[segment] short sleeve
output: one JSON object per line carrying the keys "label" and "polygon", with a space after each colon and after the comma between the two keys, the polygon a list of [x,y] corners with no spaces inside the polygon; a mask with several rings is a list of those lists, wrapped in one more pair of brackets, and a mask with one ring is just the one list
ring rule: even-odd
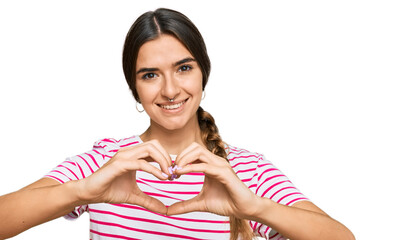
{"label": "short sleeve", "polygon": [[[109,160],[116,152],[120,147],[116,144],[117,142],[110,139],[103,139],[94,143],[93,150],[74,156],[68,158],[49,172],[43,177],[54,179],[62,184],[69,181],[78,180],[85,178],[89,176],[97,170]],[[83,205],[77,207],[70,213],[64,217],[69,220],[77,219],[83,213],[88,210],[88,205]]]}
{"label": "short sleeve", "polygon": [[[269,161],[265,159],[263,155],[260,155],[258,161],[256,172],[257,176],[257,186],[255,189],[255,193],[259,196],[268,198],[280,204],[291,206],[295,203],[301,201],[308,200],[294,185],[286,175],[282,171],[277,168]],[[256,233],[263,237],[267,239],[286,239],[276,231],[262,224],[256,222],[252,222],[252,227]]]}
{"label": "short sleeve", "polygon": [[[301,201],[308,200],[294,185],[287,176],[283,173],[261,154],[255,153],[230,146],[228,148],[228,159],[235,172],[245,185],[258,196],[269,198],[277,203],[289,206],[291,206],[295,203]],[[260,236],[266,239],[285,239],[281,234],[267,226],[257,222],[251,221],[250,222],[251,227],[256,235]]]}

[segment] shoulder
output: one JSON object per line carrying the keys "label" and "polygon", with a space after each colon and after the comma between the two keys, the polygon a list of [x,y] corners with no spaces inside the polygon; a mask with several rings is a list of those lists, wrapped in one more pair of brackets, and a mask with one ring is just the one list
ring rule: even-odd
{"label": "shoulder", "polygon": [[102,151],[102,150],[108,153],[113,153],[117,152],[120,148],[134,145],[142,143],[142,140],[137,135],[133,135],[133,136],[125,138],[120,139],[118,140],[114,138],[104,138],[99,140],[95,142],[93,146],[93,150]]}
{"label": "shoulder", "polygon": [[137,136],[131,136],[133,137],[123,138],[118,140],[113,138],[104,138],[97,141],[93,144],[93,148],[86,152],[73,156],[69,158],[73,163],[77,165],[82,169],[86,168],[93,172],[104,164],[115,155],[115,154],[120,148],[130,146],[141,143],[141,139]]}
{"label": "shoulder", "polygon": [[235,163],[240,162],[257,162],[264,159],[263,155],[259,153],[250,151],[245,149],[236,147],[231,145],[226,145],[226,150],[228,154],[228,160],[230,163],[235,162]]}
{"label": "shoulder", "polygon": [[250,177],[250,179],[258,181],[262,179],[266,175],[282,175],[281,171],[270,161],[265,158],[263,154],[236,147],[229,145],[227,145],[226,149],[228,153],[228,160],[231,166],[237,175],[241,178],[246,178]]}
{"label": "shoulder", "polygon": [[238,175],[241,173],[247,174],[248,173],[253,173],[257,172],[257,169],[269,164],[272,165],[269,161],[265,160],[264,155],[259,153],[250,151],[245,149],[236,147],[230,145],[226,145],[226,150],[228,154],[227,158],[231,166]]}

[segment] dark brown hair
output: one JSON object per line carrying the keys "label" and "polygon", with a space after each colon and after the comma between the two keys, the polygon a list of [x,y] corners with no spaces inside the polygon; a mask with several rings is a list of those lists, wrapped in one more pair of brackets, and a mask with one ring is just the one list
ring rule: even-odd
{"label": "dark brown hair", "polygon": [[[124,74],[130,89],[136,101],[140,102],[135,84],[136,80],[136,63],[139,49],[144,43],[157,38],[162,34],[169,34],[174,36],[184,44],[192,55],[196,60],[202,72],[203,79],[202,86],[204,90],[208,80],[211,66],[204,41],[200,33],[194,24],[184,15],[179,12],[170,9],[160,8],[154,11],[150,11],[143,14],[133,23],[126,37],[123,53],[123,66]],[[218,129],[213,118],[210,114],[199,107],[197,114],[203,142],[208,149],[213,153],[223,158],[227,159],[227,155],[224,144],[219,134]],[[236,240],[240,237],[245,240],[253,238],[253,232],[249,225],[247,220],[239,219],[230,215],[231,240]]]}

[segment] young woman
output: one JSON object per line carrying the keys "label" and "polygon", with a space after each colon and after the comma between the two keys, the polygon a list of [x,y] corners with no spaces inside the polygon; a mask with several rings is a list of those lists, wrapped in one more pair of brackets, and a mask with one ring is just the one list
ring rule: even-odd
{"label": "young woman", "polygon": [[199,106],[210,74],[210,63],[202,36],[190,20],[179,12],[167,9],[159,9],[140,16],[132,26],[126,37],[123,55],[123,66],[126,79],[134,97],[150,117],[150,126],[144,133],[120,140],[104,139],[97,141],[91,151],[69,158],[40,180],[16,192],[0,197],[0,238],[8,238],[37,225],[61,216],[76,218],[85,211],[89,211],[91,224],[90,239],[251,239],[256,235],[271,239],[354,239],[353,234],[343,225],[330,217],[299,192],[283,174],[260,154],[237,148],[222,141],[212,116]]}

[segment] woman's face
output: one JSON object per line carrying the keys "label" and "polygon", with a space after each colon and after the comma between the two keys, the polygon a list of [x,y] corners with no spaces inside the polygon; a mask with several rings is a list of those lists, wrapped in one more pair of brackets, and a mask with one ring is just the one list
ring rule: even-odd
{"label": "woman's face", "polygon": [[[197,120],[196,116],[196,112],[200,104],[203,90],[202,87],[202,73],[195,59],[183,44],[173,36],[164,34],[154,40],[148,41],[139,49],[136,66],[136,88],[142,105],[147,113],[151,117],[152,124],[156,124],[169,130],[174,130],[182,128],[188,124],[190,120]],[[169,103],[169,99],[175,100]]]}

